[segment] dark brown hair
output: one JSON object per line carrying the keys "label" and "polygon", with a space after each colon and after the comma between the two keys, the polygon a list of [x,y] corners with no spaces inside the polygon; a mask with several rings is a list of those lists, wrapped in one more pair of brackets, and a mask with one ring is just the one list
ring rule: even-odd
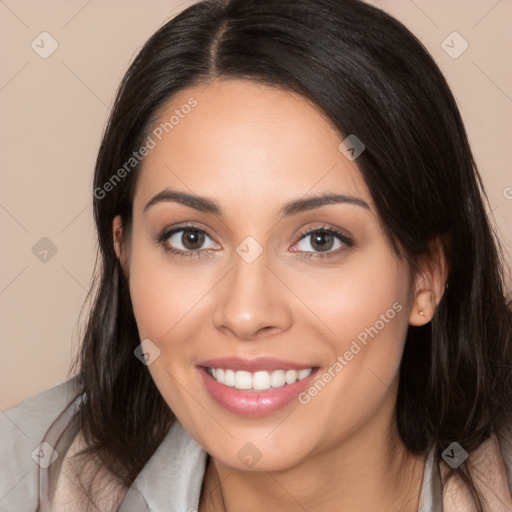
{"label": "dark brown hair", "polygon": [[[161,109],[176,92],[214,78],[243,78],[297,92],[312,101],[343,134],[355,134],[367,147],[356,161],[392,243],[412,265],[428,252],[430,240],[441,238],[449,265],[448,285],[432,321],[423,327],[409,327],[401,366],[396,418],[400,437],[410,451],[419,455],[435,444],[437,457],[454,440],[471,453],[494,432],[512,424],[512,311],[505,297],[501,252],[486,213],[486,198],[456,102],[440,70],[422,44],[401,23],[379,9],[357,0],[206,0],[189,7],[159,29],[136,56],[121,83],[99,151],[94,176],[94,211],[99,247],[92,306],[77,359],[82,389],[88,398],[79,414],[82,428],[90,447],[88,453],[97,455],[105,466],[128,487],[167,433],[174,416],[157,389],[146,367],[133,354],[140,341],[126,281],[113,247],[112,220],[120,213],[125,226],[130,226],[138,165],[106,193],[104,186],[144,143]],[[479,511],[485,510],[466,462],[456,470],[470,487]]]}

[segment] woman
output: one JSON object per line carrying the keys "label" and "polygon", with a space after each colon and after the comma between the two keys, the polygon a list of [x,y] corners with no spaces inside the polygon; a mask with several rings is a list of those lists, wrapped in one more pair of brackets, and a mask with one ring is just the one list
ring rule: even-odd
{"label": "woman", "polygon": [[446,81],[425,49],[404,26],[378,9],[356,0],[228,0],[198,2],[162,27],[145,45],[123,79],[98,155],[94,183],[94,209],[101,259],[96,291],[78,359],[79,375],[11,410],[2,424],[2,478],[13,487],[0,504],[6,510],[297,511],[512,511],[512,321],[504,285],[500,251],[485,213],[484,194],[460,115]]}

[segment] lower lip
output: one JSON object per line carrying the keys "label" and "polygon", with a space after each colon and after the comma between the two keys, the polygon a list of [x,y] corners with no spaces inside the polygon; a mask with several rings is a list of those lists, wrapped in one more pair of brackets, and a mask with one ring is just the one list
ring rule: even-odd
{"label": "lower lip", "polygon": [[233,387],[226,386],[217,382],[207,371],[205,367],[198,367],[199,372],[211,397],[220,405],[229,411],[244,416],[262,416],[273,412],[283,408],[299,396],[309,385],[318,372],[318,368],[313,370],[311,374],[306,378],[291,384],[287,384],[281,387],[262,391],[239,390]]}

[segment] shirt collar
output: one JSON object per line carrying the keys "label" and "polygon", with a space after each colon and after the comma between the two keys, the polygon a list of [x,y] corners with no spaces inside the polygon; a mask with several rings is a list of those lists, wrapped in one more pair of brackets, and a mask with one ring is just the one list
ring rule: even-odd
{"label": "shirt collar", "polygon": [[118,512],[143,512],[149,508],[152,512],[186,512],[198,510],[200,494],[206,464],[207,454],[191,437],[178,420],[175,420],[166,436],[134,481],[120,507]]}

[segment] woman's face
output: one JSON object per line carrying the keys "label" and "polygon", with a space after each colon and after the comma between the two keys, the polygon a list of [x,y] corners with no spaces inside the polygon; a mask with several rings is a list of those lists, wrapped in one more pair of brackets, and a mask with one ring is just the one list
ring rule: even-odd
{"label": "woman's face", "polygon": [[[324,116],[301,96],[244,80],[228,80],[184,89],[171,100],[155,127],[136,187],[128,256],[128,280],[138,329],[149,364],[148,369],[164,399],[188,432],[215,458],[234,469],[283,470],[375,433],[389,432],[396,397],[399,365],[411,310],[413,277],[408,267],[395,256],[384,233],[371,198],[355,164],[338,148],[343,139]],[[160,194],[164,191],[198,197],[187,204]],[[311,200],[326,195],[340,195],[330,201]],[[113,225],[117,241],[120,237],[117,218]]]}

